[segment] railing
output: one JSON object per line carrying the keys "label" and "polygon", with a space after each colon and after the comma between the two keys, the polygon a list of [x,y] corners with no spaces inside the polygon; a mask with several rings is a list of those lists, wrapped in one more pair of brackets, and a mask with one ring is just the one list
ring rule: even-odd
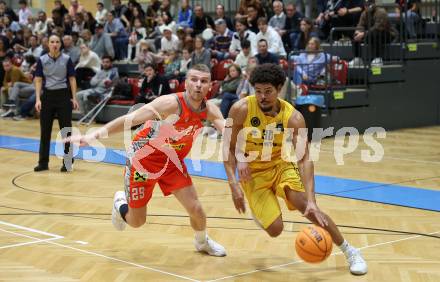
{"label": "railing", "polygon": [[[323,51],[322,49],[316,52],[304,51],[292,51],[288,57],[288,69],[287,74],[290,80],[294,83],[295,87],[292,89],[288,89],[286,100],[293,101],[296,97],[304,95],[316,94],[324,96],[325,100],[328,101],[329,94],[338,89],[344,89],[348,87],[348,63],[344,60]],[[308,55],[313,55],[314,59],[309,63]]]}
{"label": "railing", "polygon": [[423,1],[419,3],[415,3],[410,6],[405,1],[405,5],[400,10],[400,16],[402,20],[404,28],[404,33],[405,42],[438,42],[440,39],[440,14],[439,16],[440,8],[440,1],[438,0],[432,1]]}

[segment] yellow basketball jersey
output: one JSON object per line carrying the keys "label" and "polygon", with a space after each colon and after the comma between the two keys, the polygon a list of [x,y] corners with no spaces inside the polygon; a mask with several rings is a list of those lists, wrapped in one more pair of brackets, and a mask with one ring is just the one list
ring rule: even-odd
{"label": "yellow basketball jersey", "polygon": [[258,156],[254,160],[249,163],[250,168],[258,170],[269,168],[282,161],[282,149],[283,142],[286,142],[286,136],[284,136],[285,128],[288,128],[288,121],[295,109],[293,106],[284,100],[278,99],[280,103],[280,111],[275,117],[267,116],[262,112],[257,102],[256,97],[254,95],[246,97],[248,105],[248,113],[245,121],[243,125],[244,131],[243,133],[246,134],[246,142],[244,150],[247,158],[253,158],[257,152]]}

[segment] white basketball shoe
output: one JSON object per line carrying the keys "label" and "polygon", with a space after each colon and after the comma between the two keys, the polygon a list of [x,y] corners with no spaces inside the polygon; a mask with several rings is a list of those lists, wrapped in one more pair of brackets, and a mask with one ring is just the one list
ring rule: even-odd
{"label": "white basketball shoe", "polygon": [[206,236],[206,240],[202,243],[200,243],[196,240],[194,240],[194,244],[197,251],[206,253],[211,256],[215,256],[220,257],[226,256],[226,251],[224,247],[218,243]]}
{"label": "white basketball shoe", "polygon": [[119,209],[122,204],[127,204],[126,196],[124,191],[117,191],[114,196],[112,212],[112,223],[116,230],[123,231],[125,228],[127,223],[125,222],[120,213]]}
{"label": "white basketball shoe", "polygon": [[368,269],[367,265],[364,259],[363,259],[359,250],[351,246],[350,246],[345,253],[346,258],[349,265],[350,272],[355,275],[363,275],[367,273]]}

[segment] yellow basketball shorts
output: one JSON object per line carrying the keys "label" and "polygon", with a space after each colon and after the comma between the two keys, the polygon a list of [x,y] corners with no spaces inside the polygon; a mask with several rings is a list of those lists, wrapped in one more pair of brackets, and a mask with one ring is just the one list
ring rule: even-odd
{"label": "yellow basketball shorts", "polygon": [[280,206],[278,201],[277,196],[284,199],[289,210],[293,210],[297,209],[287,200],[285,193],[285,188],[300,192],[305,192],[305,189],[301,181],[299,171],[296,164],[282,161],[269,169],[259,170],[252,170],[251,181],[241,183],[250,208],[254,216],[266,230],[281,214]]}

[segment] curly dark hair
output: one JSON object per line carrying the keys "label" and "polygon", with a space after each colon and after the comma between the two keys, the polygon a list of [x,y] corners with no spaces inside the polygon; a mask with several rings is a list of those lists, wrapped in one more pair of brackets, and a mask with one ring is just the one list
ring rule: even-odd
{"label": "curly dark hair", "polygon": [[266,64],[258,65],[252,73],[249,80],[252,86],[258,83],[268,83],[272,85],[277,88],[285,83],[286,76],[284,70],[278,65],[268,63]]}

